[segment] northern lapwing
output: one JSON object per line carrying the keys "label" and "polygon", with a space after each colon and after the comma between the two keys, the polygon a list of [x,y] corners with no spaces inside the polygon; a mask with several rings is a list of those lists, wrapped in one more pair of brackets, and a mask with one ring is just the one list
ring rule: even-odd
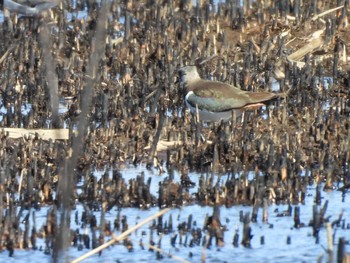
{"label": "northern lapwing", "polygon": [[207,80],[202,79],[198,73],[196,66],[187,66],[179,68],[179,72],[180,82],[186,89],[185,103],[194,115],[198,110],[199,120],[206,122],[218,122],[231,120],[233,115],[233,111],[235,111],[237,117],[241,115],[243,111],[259,108],[269,101],[281,96],[281,93],[263,92],[253,92],[245,91],[223,82]]}

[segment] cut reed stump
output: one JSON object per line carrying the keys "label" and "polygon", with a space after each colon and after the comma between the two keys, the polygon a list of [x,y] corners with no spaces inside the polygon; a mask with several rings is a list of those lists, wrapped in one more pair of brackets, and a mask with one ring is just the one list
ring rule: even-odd
{"label": "cut reed stump", "polygon": [[69,138],[69,129],[35,129],[15,128],[2,128],[2,131],[6,133],[8,137],[13,138],[19,138],[23,137],[36,136],[41,139],[46,140],[52,139],[53,140],[68,140]]}
{"label": "cut reed stump", "polygon": [[170,208],[166,208],[161,210],[155,214],[147,218],[141,222],[137,224],[137,225],[126,230],[121,234],[119,236],[115,237],[106,243],[96,248],[91,251],[72,261],[70,262],[73,263],[77,263],[89,257],[114,244],[115,243],[120,241],[124,239],[131,233],[135,231],[142,226],[157,218],[171,210]]}

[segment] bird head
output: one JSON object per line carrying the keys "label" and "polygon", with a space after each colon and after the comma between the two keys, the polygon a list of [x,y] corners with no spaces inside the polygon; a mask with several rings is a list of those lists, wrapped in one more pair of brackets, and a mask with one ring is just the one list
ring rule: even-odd
{"label": "bird head", "polygon": [[178,74],[179,72],[180,83],[183,84],[188,84],[193,81],[199,80],[200,78],[200,77],[197,70],[196,66],[185,66],[180,68],[179,67]]}

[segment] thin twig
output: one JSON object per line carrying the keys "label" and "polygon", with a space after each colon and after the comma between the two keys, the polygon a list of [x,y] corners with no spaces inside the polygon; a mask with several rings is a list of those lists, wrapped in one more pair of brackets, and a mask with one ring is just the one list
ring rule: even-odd
{"label": "thin twig", "polygon": [[313,16],[311,20],[314,21],[321,17],[334,11],[336,11],[344,7],[344,5],[342,5],[335,8],[331,9],[330,9],[321,13],[317,15]]}
{"label": "thin twig", "polygon": [[199,65],[202,65],[218,57],[218,56],[219,55],[215,54],[211,56],[199,63]]}
{"label": "thin twig", "polygon": [[10,52],[14,47],[15,46],[10,46],[4,54],[0,59],[0,64],[4,61]]}
{"label": "thin twig", "polygon": [[106,243],[98,247],[93,250],[74,260],[70,263],[75,263],[80,262],[85,259],[89,257],[114,244],[115,243],[120,241],[124,239],[131,233],[135,231],[142,226],[155,219],[171,210],[170,208],[166,208],[149,217],[143,221],[139,223],[133,227],[125,231],[120,235],[119,236],[114,238]]}
{"label": "thin twig", "polygon": [[23,180],[24,174],[27,174],[27,169],[25,168],[23,168],[20,175],[20,179],[18,189],[18,195],[20,199],[20,197],[22,184]]}
{"label": "thin twig", "polygon": [[161,89],[159,88],[161,87],[157,88],[154,90],[149,94],[145,97],[145,102],[149,100],[151,97],[155,96],[158,91],[158,89]]}

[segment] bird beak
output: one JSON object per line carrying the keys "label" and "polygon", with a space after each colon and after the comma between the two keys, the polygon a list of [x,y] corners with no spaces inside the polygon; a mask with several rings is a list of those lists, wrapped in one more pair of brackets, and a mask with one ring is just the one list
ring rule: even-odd
{"label": "bird beak", "polygon": [[175,70],[173,74],[174,77],[176,77],[175,83],[174,84],[178,85],[176,84],[180,83],[180,78],[179,73],[180,75],[180,70]]}
{"label": "bird beak", "polygon": [[176,84],[181,83],[181,79],[185,74],[185,72],[180,68],[176,71],[177,73],[177,77],[175,83]]}

